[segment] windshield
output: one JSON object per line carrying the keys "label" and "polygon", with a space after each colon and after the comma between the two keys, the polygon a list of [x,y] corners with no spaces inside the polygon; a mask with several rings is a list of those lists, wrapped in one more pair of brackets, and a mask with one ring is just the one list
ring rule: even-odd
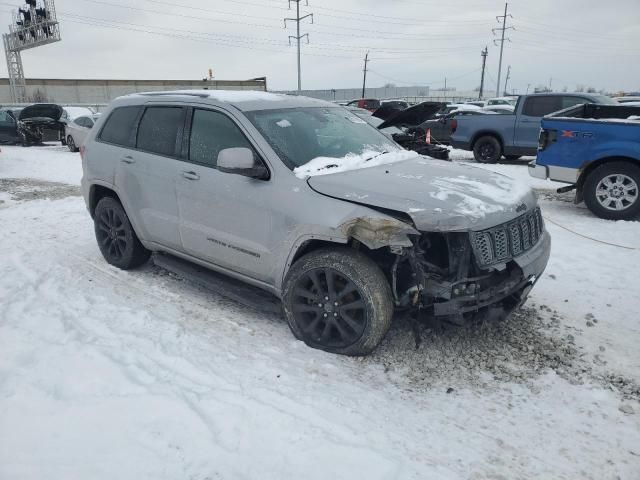
{"label": "windshield", "polygon": [[352,155],[360,155],[365,152],[394,152],[402,149],[364,120],[341,107],[307,107],[301,108],[254,111],[245,114],[289,168],[294,169],[320,157],[343,158]]}

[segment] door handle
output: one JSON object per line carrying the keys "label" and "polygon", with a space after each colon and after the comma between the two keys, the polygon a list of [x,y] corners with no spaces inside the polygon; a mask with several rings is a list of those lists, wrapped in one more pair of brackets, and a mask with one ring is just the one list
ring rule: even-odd
{"label": "door handle", "polygon": [[131,156],[127,155],[121,159],[121,162],[127,164],[131,164],[135,163],[135,159]]}
{"label": "door handle", "polygon": [[198,174],[192,171],[183,171],[182,174],[183,177],[190,180],[199,180],[200,178]]}

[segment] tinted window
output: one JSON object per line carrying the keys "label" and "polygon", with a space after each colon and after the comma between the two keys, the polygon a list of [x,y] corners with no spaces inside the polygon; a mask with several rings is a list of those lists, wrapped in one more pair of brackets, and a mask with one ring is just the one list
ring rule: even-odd
{"label": "tinted window", "polygon": [[561,109],[565,109],[579,104],[590,103],[592,102],[588,99],[582,97],[566,96],[567,97],[562,97],[562,105]]}
{"label": "tinted window", "polygon": [[183,108],[179,107],[150,107],[145,110],[138,129],[137,148],[146,151],[163,155],[172,156],[176,155],[177,141],[178,133],[181,129],[183,121]]}
{"label": "tinted window", "polygon": [[6,111],[0,111],[0,123],[6,125],[14,125],[15,121],[11,115]]}
{"label": "tinted window", "polygon": [[121,107],[114,110],[107,120],[104,127],[101,132],[100,139],[107,142],[127,147],[133,147],[135,144],[134,132],[135,122],[142,107],[137,106],[130,107]]}
{"label": "tinted window", "polygon": [[251,145],[241,131],[229,117],[221,113],[213,111],[196,109],[193,115],[190,140],[189,157],[191,161],[211,166],[216,166],[218,154],[222,150],[228,148],[243,147],[252,149]]}
{"label": "tinted window", "polygon": [[81,126],[86,128],[90,128],[93,126],[93,122],[87,117],[80,117],[75,120],[75,123]]}
{"label": "tinted window", "polygon": [[562,109],[562,96],[537,96],[535,97],[531,97],[526,100],[522,113],[527,116],[540,117],[544,116]]}

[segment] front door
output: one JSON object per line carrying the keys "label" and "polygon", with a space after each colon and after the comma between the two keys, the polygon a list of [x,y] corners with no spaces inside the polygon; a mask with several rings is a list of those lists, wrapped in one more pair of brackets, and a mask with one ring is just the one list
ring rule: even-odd
{"label": "front door", "polygon": [[217,158],[220,151],[226,148],[241,147],[251,148],[258,155],[240,127],[228,116],[220,111],[196,108],[192,110],[191,127],[187,127],[189,144],[187,162],[181,162],[182,170],[177,182],[177,193],[180,216],[180,230],[184,251],[196,257],[261,281],[273,282],[273,273],[270,267],[273,263],[269,244],[272,228],[272,216],[264,201],[272,189],[272,183],[267,180],[261,180],[220,172],[216,167]]}

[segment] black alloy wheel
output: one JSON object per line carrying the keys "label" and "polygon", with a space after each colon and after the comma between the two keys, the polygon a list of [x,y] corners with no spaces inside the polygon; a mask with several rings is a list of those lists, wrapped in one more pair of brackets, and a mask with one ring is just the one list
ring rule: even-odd
{"label": "black alloy wheel", "polygon": [[314,343],[330,348],[345,348],[357,342],[364,332],[366,325],[366,309],[362,294],[354,282],[332,268],[310,270],[299,278],[295,287],[293,294],[292,310],[296,321],[304,336]]}
{"label": "black alloy wheel", "polygon": [[127,248],[127,237],[125,231],[125,226],[123,220],[120,216],[118,211],[114,208],[106,208],[101,211],[97,223],[97,228],[96,233],[99,244],[103,247],[111,258],[117,261],[122,259]]}
{"label": "black alloy wheel", "polygon": [[113,197],[104,197],[99,201],[94,213],[94,229],[99,248],[103,256],[108,263],[122,269],[126,270],[137,267],[143,264],[149,259],[151,252],[142,245],[135,232],[120,202]]}

